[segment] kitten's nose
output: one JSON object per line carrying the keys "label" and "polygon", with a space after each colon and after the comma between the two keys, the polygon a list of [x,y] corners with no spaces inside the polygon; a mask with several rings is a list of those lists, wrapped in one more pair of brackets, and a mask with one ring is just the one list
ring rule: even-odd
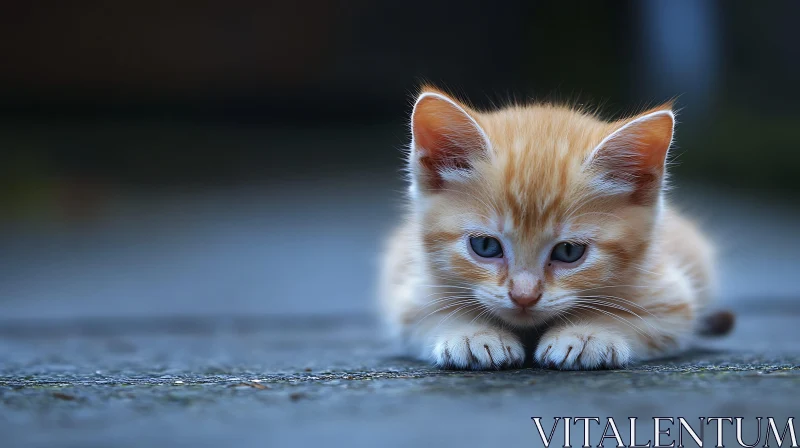
{"label": "kitten's nose", "polygon": [[519,306],[525,308],[535,305],[541,299],[543,292],[543,286],[541,280],[536,278],[529,273],[520,273],[512,278],[510,283],[509,294],[510,299]]}
{"label": "kitten's nose", "polygon": [[537,293],[532,295],[521,295],[517,296],[512,293],[509,293],[511,300],[520,307],[525,308],[535,305],[542,297],[542,292]]}

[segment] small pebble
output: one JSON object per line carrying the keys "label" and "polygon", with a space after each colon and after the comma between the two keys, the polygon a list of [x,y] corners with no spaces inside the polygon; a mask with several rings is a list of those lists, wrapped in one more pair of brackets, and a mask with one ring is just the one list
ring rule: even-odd
{"label": "small pebble", "polygon": [[307,394],[300,392],[295,392],[297,393],[292,393],[289,395],[289,399],[294,402],[298,401],[302,399],[307,398]]}
{"label": "small pebble", "polygon": [[74,396],[59,392],[55,392],[52,396],[61,400],[69,401],[73,401],[77,398]]}

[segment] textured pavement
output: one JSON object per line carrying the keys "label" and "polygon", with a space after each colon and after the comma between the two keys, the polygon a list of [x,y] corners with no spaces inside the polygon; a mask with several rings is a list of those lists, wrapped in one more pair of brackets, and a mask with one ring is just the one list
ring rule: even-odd
{"label": "textured pavement", "polygon": [[795,398],[800,387],[800,348],[788,335],[795,331],[797,316],[747,313],[731,338],[700,342],[696,350],[679,358],[638,365],[622,371],[560,372],[529,368],[502,372],[449,372],[433,370],[424,364],[392,356],[390,347],[374,337],[376,328],[368,318],[181,320],[84,321],[77,325],[5,326],[2,334],[0,380],[0,430],[7,446],[179,446],[295,446],[325,444],[336,446],[412,446],[424,441],[476,446],[492,442],[524,447],[538,442],[530,416],[614,416],[624,419],[630,416],[791,416],[798,410]]}

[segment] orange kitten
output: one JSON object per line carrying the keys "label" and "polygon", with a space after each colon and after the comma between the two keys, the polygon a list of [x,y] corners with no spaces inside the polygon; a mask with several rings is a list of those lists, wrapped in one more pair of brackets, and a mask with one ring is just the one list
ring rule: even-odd
{"label": "orange kitten", "polygon": [[[666,156],[673,137],[674,117],[669,104],[622,121],[607,123],[583,112],[554,105],[513,106],[490,112],[478,112],[432,88],[425,88],[416,101],[411,120],[409,211],[403,225],[391,237],[382,275],[382,306],[391,329],[419,355],[444,368],[494,369],[521,365],[527,353],[521,339],[530,329],[541,336],[530,354],[541,365],[565,369],[616,368],[633,361],[672,354],[684,349],[691,336],[702,328],[697,323],[710,299],[713,275],[713,248],[693,224],[671,209],[663,194]],[[717,332],[727,331],[732,323],[729,318]]]}

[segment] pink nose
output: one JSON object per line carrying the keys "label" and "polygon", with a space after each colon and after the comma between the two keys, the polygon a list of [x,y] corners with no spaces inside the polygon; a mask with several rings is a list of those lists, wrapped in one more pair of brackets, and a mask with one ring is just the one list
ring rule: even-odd
{"label": "pink nose", "polygon": [[531,295],[516,295],[512,293],[509,293],[511,300],[520,307],[525,308],[535,305],[542,297],[542,293],[538,292]]}

